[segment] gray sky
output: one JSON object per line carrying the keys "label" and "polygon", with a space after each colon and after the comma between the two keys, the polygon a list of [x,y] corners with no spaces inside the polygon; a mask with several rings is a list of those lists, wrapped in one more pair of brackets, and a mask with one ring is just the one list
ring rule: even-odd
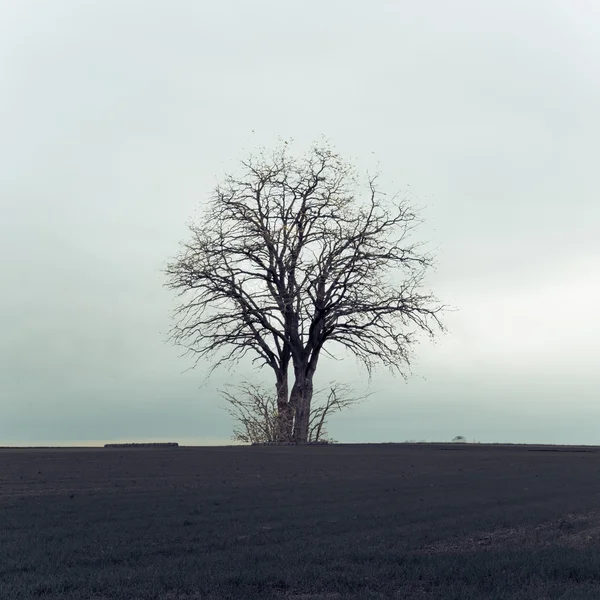
{"label": "gray sky", "polygon": [[[429,283],[439,299],[460,309],[445,319],[451,331],[434,345],[424,339],[408,383],[381,370],[372,382],[375,393],[366,404],[331,419],[329,433],[341,442],[447,440],[458,434],[484,442],[600,443],[600,320],[596,314],[600,299],[600,171],[597,166],[600,131],[600,7],[592,0],[565,2],[400,1],[202,2],[195,0],[55,0],[51,2],[0,0],[0,204],[0,270],[3,284],[0,299],[0,444],[89,444],[117,441],[161,440],[208,444],[227,442],[233,427],[216,390],[233,376],[222,370],[202,389],[203,370],[182,373],[191,363],[165,341],[175,300],[162,286],[162,269],[186,234],[186,226],[222,175],[259,145],[274,146],[279,137],[294,138],[299,148],[324,135],[361,170],[379,163],[388,191],[407,190],[427,220],[419,236],[437,250],[439,266]],[[334,376],[365,392],[366,378],[349,358],[327,366],[320,383]],[[241,366],[236,377],[253,373]]]}

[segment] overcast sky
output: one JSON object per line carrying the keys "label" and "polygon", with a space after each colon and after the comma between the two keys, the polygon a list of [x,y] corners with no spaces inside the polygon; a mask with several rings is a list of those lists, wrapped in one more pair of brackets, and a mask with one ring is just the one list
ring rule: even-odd
{"label": "overcast sky", "polygon": [[[433,345],[424,338],[408,382],[379,371],[372,381],[373,396],[359,407],[330,419],[329,433],[340,442],[445,441],[459,435],[484,442],[600,443],[600,235],[600,170],[597,165],[600,134],[600,7],[594,0],[426,1],[283,1],[113,0],[0,0],[0,276],[0,444],[95,444],[110,441],[178,441],[182,444],[231,443],[232,423],[216,390],[225,382],[248,376],[270,383],[270,375],[241,366],[234,374],[221,370],[201,389],[206,370],[182,372],[192,363],[166,341],[174,301],[161,272],[218,180],[258,145],[275,146],[279,137],[293,138],[299,150],[323,135],[362,171],[378,163],[389,192],[407,190],[427,221],[418,236],[438,254],[438,268],[428,281],[440,300],[459,309],[445,318],[450,332]],[[349,357],[317,375],[318,386],[335,377],[366,392],[367,380]]]}

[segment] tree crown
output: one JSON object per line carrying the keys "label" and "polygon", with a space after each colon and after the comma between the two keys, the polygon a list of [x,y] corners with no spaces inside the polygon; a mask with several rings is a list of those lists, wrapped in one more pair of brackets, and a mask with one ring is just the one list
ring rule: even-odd
{"label": "tree crown", "polygon": [[167,268],[168,286],[185,298],[175,312],[177,323],[172,333],[172,339],[200,357],[213,357],[215,367],[226,361],[237,361],[252,350],[255,360],[276,369],[286,369],[291,359],[295,367],[314,371],[320,355],[336,343],[345,347],[363,363],[369,374],[378,362],[399,373],[410,361],[410,349],[419,330],[434,335],[434,328],[444,329],[438,314],[444,309],[431,294],[422,292],[423,278],[433,258],[407,239],[420,220],[405,200],[389,199],[378,189],[377,177],[368,178],[365,195],[357,195],[358,181],[355,170],[327,146],[317,145],[303,158],[291,157],[286,143],[272,154],[244,161],[241,176],[229,175],[215,190],[200,223],[190,225],[191,239]]}

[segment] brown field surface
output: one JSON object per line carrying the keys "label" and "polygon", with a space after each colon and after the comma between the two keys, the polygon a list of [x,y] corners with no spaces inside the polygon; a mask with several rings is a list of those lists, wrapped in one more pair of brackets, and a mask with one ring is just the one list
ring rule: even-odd
{"label": "brown field surface", "polygon": [[326,446],[20,449],[0,448],[0,599],[155,600],[287,599],[294,600],[374,599],[471,600],[600,599],[600,448],[467,444],[338,444]]}

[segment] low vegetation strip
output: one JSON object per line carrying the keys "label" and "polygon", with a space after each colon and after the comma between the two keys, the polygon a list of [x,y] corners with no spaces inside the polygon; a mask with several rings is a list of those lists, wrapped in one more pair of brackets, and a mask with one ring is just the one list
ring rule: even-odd
{"label": "low vegetation strip", "polygon": [[255,446],[280,446],[301,445],[326,445],[330,443],[327,441],[302,442],[296,442],[290,441],[292,442],[253,442],[252,445]]}
{"label": "low vegetation strip", "polygon": [[106,448],[116,448],[139,447],[178,447],[178,442],[166,442],[164,443],[111,443],[103,445]]}

